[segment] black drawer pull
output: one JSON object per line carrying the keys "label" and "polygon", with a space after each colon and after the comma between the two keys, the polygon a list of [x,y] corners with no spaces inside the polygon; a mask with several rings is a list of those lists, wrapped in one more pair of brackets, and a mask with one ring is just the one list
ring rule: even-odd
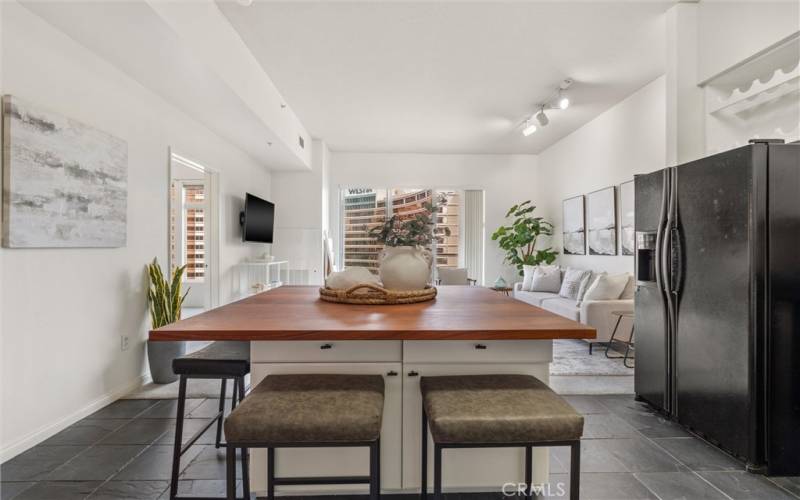
{"label": "black drawer pull", "polygon": [[483,344],[477,344],[473,347],[478,350],[486,350],[487,348],[487,346]]}
{"label": "black drawer pull", "polygon": [[327,349],[332,349],[333,345],[331,344],[322,344],[319,348],[324,350]]}
{"label": "black drawer pull", "polygon": [[409,378],[410,377],[414,377],[419,376],[419,373],[413,370],[408,373]]}
{"label": "black drawer pull", "polygon": [[387,373],[387,376],[391,376],[391,377],[399,375],[397,374],[399,373],[393,370]]}

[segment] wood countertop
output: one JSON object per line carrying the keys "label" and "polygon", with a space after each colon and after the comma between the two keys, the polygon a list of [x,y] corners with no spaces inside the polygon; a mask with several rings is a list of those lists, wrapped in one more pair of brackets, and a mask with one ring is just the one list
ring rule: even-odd
{"label": "wood countertop", "polygon": [[435,301],[405,305],[356,305],[329,303],[319,299],[318,287],[306,286],[283,286],[206,312],[149,332],[149,340],[186,340],[205,341],[228,340],[253,341],[312,340],[508,340],[535,339],[592,339],[596,337],[595,329],[482,287],[442,286]]}

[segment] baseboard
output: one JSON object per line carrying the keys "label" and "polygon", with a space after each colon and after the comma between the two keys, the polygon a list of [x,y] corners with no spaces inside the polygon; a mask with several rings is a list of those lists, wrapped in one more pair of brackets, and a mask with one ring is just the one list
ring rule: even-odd
{"label": "baseboard", "polygon": [[44,441],[71,425],[124,396],[151,381],[151,377],[148,372],[139,376],[131,383],[125,386],[109,392],[101,396],[82,408],[52,424],[48,424],[36,430],[8,445],[0,449],[0,463],[3,463]]}

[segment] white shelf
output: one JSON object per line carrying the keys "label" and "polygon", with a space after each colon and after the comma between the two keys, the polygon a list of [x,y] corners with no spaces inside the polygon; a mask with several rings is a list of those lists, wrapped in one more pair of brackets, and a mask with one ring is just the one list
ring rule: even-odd
{"label": "white shelf", "polygon": [[711,104],[709,113],[715,114],[724,112],[734,114],[762,105],[794,92],[800,92],[800,62],[793,69],[786,71],[777,68],[772,75],[765,83],[756,78],[747,89],[736,88],[725,98],[718,99],[716,103]]}

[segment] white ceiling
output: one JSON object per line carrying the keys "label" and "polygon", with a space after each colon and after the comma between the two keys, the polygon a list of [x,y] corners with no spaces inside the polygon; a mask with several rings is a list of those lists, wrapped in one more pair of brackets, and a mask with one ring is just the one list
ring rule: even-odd
{"label": "white ceiling", "polygon": [[[538,153],[665,72],[665,33],[663,13],[673,2],[657,1],[629,2],[397,2],[277,2],[256,0],[250,7],[237,2],[219,2],[219,6],[312,135],[326,140],[333,151],[449,153]],[[552,111],[550,125],[527,138],[520,133],[521,124],[566,76],[576,80],[570,91],[571,107],[565,111]]]}

